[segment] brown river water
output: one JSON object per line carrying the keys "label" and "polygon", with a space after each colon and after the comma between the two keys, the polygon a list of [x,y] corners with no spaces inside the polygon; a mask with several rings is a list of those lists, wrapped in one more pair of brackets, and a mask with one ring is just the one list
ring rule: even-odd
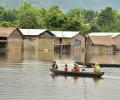
{"label": "brown river water", "polygon": [[[56,60],[58,65],[60,69],[63,69],[64,64],[68,64],[70,70],[75,61],[93,62],[108,63],[115,63],[120,64],[120,52],[116,52],[113,54],[88,54],[77,52],[72,52],[69,54],[65,54],[59,55],[61,54],[51,52],[35,51],[7,51],[5,52],[0,52],[0,100],[119,100],[120,96],[120,68],[102,68],[102,71],[106,72],[105,73],[103,77],[98,79],[94,78],[85,78],[81,77],[77,78],[71,77],[55,76],[51,73],[49,69],[51,66],[53,60]],[[91,69],[86,69],[91,71],[93,70]]]}

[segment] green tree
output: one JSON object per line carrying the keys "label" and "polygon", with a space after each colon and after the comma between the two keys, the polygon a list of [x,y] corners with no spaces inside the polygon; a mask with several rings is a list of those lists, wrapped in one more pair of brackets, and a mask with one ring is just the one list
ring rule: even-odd
{"label": "green tree", "polygon": [[38,22],[37,21],[36,15],[34,10],[30,3],[26,2],[24,2],[19,11],[19,27],[22,28],[38,28],[39,26]]}
{"label": "green tree", "polygon": [[16,24],[18,17],[18,13],[17,15],[18,11],[14,9],[7,9],[7,10],[1,7],[0,8],[0,21],[1,21],[0,25],[3,26],[7,26],[5,27],[12,26],[17,26],[17,22]]}
{"label": "green tree", "polygon": [[36,8],[35,11],[36,11],[36,15],[37,21],[39,25],[39,28],[47,28],[46,25],[45,21],[46,23],[45,19],[46,13],[46,9],[44,8]]}
{"label": "green tree", "polygon": [[100,32],[101,31],[101,27],[95,23],[92,23],[90,26],[90,32]]}
{"label": "green tree", "polygon": [[89,23],[93,21],[96,17],[97,16],[97,12],[93,10],[84,10],[84,16],[83,14],[85,22],[85,23]]}
{"label": "green tree", "polygon": [[0,23],[0,26],[5,27],[9,27],[13,25],[9,22],[3,21]]}
{"label": "green tree", "polygon": [[110,27],[110,31],[113,32],[120,32],[120,15],[118,15],[114,23],[111,23]]}
{"label": "green tree", "polygon": [[64,28],[65,30],[74,31],[80,31],[80,27],[82,26],[81,22],[75,17],[67,17],[66,23]]}
{"label": "green tree", "polygon": [[4,10],[4,8],[2,7],[0,7],[0,21],[4,20],[2,18]]}
{"label": "green tree", "polygon": [[111,31],[111,27],[113,23],[114,24],[116,22],[117,16],[117,11],[112,9],[111,7],[106,7],[106,8],[101,10],[101,11],[98,15],[96,20],[96,24],[100,26],[101,27],[101,31],[107,31],[105,32],[110,31]]}
{"label": "green tree", "polygon": [[61,30],[64,24],[64,14],[63,14],[61,10],[60,12],[59,6],[55,5],[52,6],[46,11],[45,18],[46,27],[49,29],[54,30]]}
{"label": "green tree", "polygon": [[0,16],[4,10],[4,8],[2,7],[0,7]]}
{"label": "green tree", "polygon": [[18,12],[17,11],[13,9],[14,10],[7,10],[3,12],[2,11],[1,18],[3,21],[11,22],[14,22],[17,18],[17,14]]}
{"label": "green tree", "polygon": [[82,27],[83,23],[84,25],[84,20],[81,14],[81,10],[79,9],[71,9],[67,12],[66,16],[65,25],[65,30],[74,31],[81,31]]}
{"label": "green tree", "polygon": [[65,26],[65,30],[72,31],[79,31],[84,34],[85,34],[89,33],[90,29],[90,24],[85,22],[85,16],[86,10],[85,9],[81,9],[77,8],[75,9],[71,9],[67,12],[66,17],[65,23],[66,21]]}

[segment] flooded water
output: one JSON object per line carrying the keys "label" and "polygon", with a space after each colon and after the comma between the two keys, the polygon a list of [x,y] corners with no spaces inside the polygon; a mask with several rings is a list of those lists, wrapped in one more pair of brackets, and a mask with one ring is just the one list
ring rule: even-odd
{"label": "flooded water", "polygon": [[[69,69],[72,67],[75,60],[79,60],[81,61],[85,60],[88,62],[95,61],[95,57],[97,60],[105,63],[109,61],[111,63],[120,63],[120,53],[119,53],[112,55],[97,55],[92,56],[92,57],[88,55],[89,58],[85,58],[85,54],[83,53],[78,53],[74,52],[71,54],[62,54],[64,55],[55,54],[52,52],[46,52],[38,51],[40,52],[28,51],[20,51],[22,52],[17,51],[11,52],[0,52],[0,100],[118,100],[120,97],[120,68],[102,68],[102,69],[105,73],[105,74],[102,78],[98,79],[94,78],[81,78],[83,77],[77,78],[71,77],[55,76],[48,70],[51,66],[53,60],[56,60],[58,64],[60,69],[62,69],[64,64],[68,63]],[[86,69],[89,70],[93,70],[91,69]]]}

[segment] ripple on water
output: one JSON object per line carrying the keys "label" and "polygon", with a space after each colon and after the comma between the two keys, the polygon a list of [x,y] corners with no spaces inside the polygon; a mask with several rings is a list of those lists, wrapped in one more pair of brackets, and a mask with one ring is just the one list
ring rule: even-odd
{"label": "ripple on water", "polygon": [[[49,69],[51,65],[51,62],[33,61],[24,61],[21,63],[12,63],[2,64],[0,67],[0,99],[3,100],[50,100],[97,100],[114,100],[118,100],[120,91],[119,92],[120,88],[120,71],[117,69],[110,69],[104,68],[101,70],[105,71],[105,76],[104,74],[103,79],[85,78],[80,77],[80,78],[67,77],[59,76],[56,77],[51,75],[52,74]],[[111,91],[114,91],[114,96],[113,94]]]}

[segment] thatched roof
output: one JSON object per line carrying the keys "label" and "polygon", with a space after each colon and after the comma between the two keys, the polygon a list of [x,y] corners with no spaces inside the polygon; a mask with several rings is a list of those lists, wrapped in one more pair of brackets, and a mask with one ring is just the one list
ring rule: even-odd
{"label": "thatched roof", "polygon": [[99,45],[108,46],[112,46],[113,44],[113,39],[109,36],[89,36],[89,38],[92,42],[94,45]]}
{"label": "thatched roof", "polygon": [[93,32],[95,33],[90,33],[87,35],[92,36],[109,36],[113,38],[119,35],[120,35],[120,33],[116,32]]}
{"label": "thatched roof", "polygon": [[9,37],[10,35],[16,28],[10,27],[8,28],[4,27],[0,27],[0,37]]}

